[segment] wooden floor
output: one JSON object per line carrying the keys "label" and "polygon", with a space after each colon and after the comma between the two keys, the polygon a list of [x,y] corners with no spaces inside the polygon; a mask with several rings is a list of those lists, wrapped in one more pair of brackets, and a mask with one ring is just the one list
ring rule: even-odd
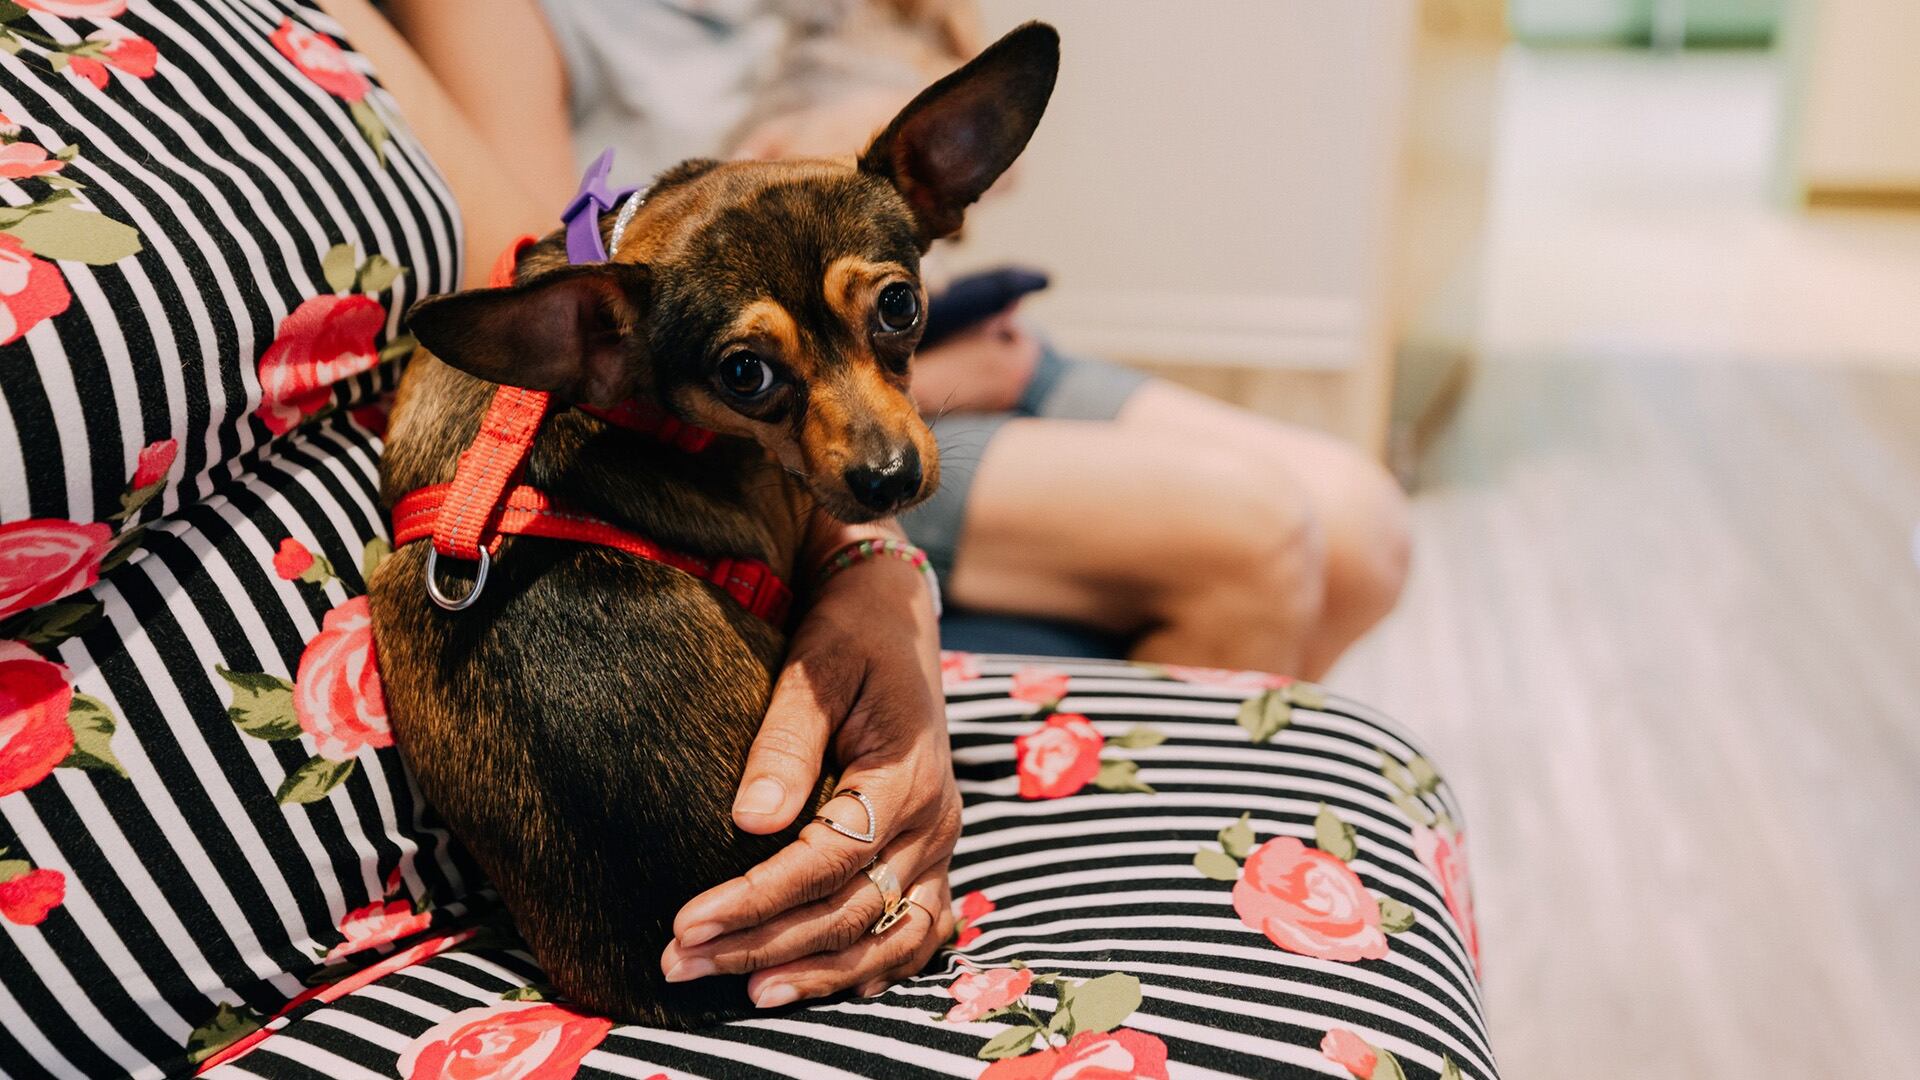
{"label": "wooden floor", "polygon": [[1911,543],[1920,514],[1920,373],[1716,365],[1528,362],[1484,369],[1454,430],[1432,457],[1417,508],[1418,565],[1402,610],[1335,673],[1336,687],[1387,708],[1425,733],[1466,802],[1483,929],[1489,1014],[1508,1075],[1521,1078],[1910,1076],[1920,1074],[1920,581]]}
{"label": "wooden floor", "polygon": [[1416,502],[1416,566],[1403,607],[1333,673],[1337,688],[1385,707],[1425,734],[1466,804],[1484,944],[1487,1004],[1505,1074],[1518,1080],[1920,1077],[1920,403],[1920,218],[1800,218],[1769,205],[1764,188],[1771,92],[1764,57],[1520,56],[1489,248],[1489,353],[1453,425],[1424,462]]}

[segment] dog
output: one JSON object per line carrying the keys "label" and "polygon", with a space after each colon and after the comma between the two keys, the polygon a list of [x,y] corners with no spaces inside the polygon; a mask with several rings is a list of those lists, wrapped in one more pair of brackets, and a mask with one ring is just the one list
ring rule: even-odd
{"label": "dog", "polygon": [[[420,346],[401,382],[380,471],[387,507],[454,477],[502,386],[552,394],[516,478],[562,504],[682,554],[758,560],[789,581],[814,570],[794,562],[815,508],[851,524],[891,515],[927,497],[938,482],[938,451],[909,394],[909,361],[926,319],[918,261],[1026,146],[1049,99],[1058,65],[1057,33],[1030,22],[921,93],[854,160],[684,163],[657,177],[606,262],[569,263],[564,233],[552,233],[520,254],[510,284],[420,300],[407,317]],[[678,1029],[706,1025],[749,1012],[743,976],[667,985],[658,965],[678,908],[701,891],[739,875],[793,840],[809,815],[778,835],[747,835],[732,825],[731,800],[783,658],[783,630],[691,573],[599,544],[535,535],[502,536],[487,563],[435,559],[432,542],[403,542],[369,582],[376,643],[395,741],[424,794],[489,877],[555,990],[579,1006],[616,1019]],[[601,419],[605,409],[633,400],[716,435],[702,453]],[[429,599],[428,586],[468,597],[463,611]]]}

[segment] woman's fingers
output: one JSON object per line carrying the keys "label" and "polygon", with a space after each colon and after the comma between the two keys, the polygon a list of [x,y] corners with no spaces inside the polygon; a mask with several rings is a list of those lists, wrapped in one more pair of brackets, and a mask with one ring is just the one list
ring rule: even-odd
{"label": "woman's fingers", "polygon": [[851,946],[879,920],[883,904],[877,888],[863,876],[824,901],[793,910],[762,925],[729,934],[697,946],[683,946],[678,940],[668,945],[660,960],[668,982],[681,982],[717,974],[744,974],[824,951],[835,952]]}
{"label": "woman's fingers", "polygon": [[[905,916],[885,933],[864,936],[850,947],[834,953],[819,953],[757,972],[748,979],[748,995],[761,1008],[776,1008],[802,999],[820,997],[892,977],[894,972],[910,974],[923,968],[943,941],[937,919],[921,905],[933,906],[924,901],[908,905]],[[946,895],[944,872],[916,884],[920,896]]]}
{"label": "woman's fingers", "polygon": [[803,828],[795,841],[745,873],[693,898],[677,913],[674,924],[675,939],[684,948],[763,923],[795,907],[823,899],[848,882],[913,821],[905,819],[906,796],[910,788],[898,772],[868,770],[849,777],[846,785],[862,792],[875,810],[870,824],[865,805],[847,794],[832,799],[820,812],[850,832],[863,835],[870,829],[875,838],[869,843],[816,823]]}
{"label": "woman's fingers", "polygon": [[[663,953],[660,963],[670,982],[679,982],[719,973],[743,974],[776,966],[818,953],[836,953],[854,946],[880,919],[884,910],[881,890],[867,873],[859,873],[822,901],[797,907],[760,924],[692,946],[676,940]],[[876,867],[885,866],[902,881],[918,881],[931,870],[945,870],[945,849],[936,851],[923,835],[906,838],[889,848]],[[932,887],[924,884],[920,891],[931,895]],[[933,909],[929,898],[918,901]]]}
{"label": "woman's fingers", "polygon": [[903,963],[868,980],[857,989],[858,995],[864,997],[877,996],[891,986],[918,973],[925,968],[933,953],[953,937],[955,926],[948,879],[943,873],[920,886],[915,899],[929,909],[933,921],[931,933],[923,944],[924,951],[918,950]]}
{"label": "woman's fingers", "polygon": [[733,809],[735,822],[748,833],[765,834],[785,828],[803,808],[815,790],[830,735],[838,721],[850,710],[861,679],[860,670],[836,664],[827,653],[800,654],[798,649],[777,680],[765,720],[750,749]]}

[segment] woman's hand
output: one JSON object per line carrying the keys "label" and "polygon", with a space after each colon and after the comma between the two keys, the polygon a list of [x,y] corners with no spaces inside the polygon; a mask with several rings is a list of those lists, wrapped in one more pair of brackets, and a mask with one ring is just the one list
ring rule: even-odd
{"label": "woman's hand", "polygon": [[1027,331],[1015,314],[1016,305],[914,355],[912,391],[917,405],[924,416],[935,417],[948,412],[1000,412],[1015,409],[1032,380],[1042,358],[1040,341]]}
{"label": "woman's hand", "polygon": [[[733,812],[740,827],[752,833],[771,833],[788,825],[811,801],[829,743],[843,770],[838,787],[859,789],[874,805],[873,842],[862,842],[817,823],[805,826],[796,842],[755,868],[694,898],[679,913],[661,965],[671,982],[720,973],[750,973],[748,991],[757,1005],[769,1008],[854,987],[865,996],[921,969],[953,930],[946,869],[959,832],[960,800],[952,771],[940,688],[937,625],[921,573],[906,562],[882,556],[850,567],[827,580],[793,637],[763,726],[750,752]],[[902,892],[916,901],[885,934],[868,934],[882,913],[881,891],[862,870],[876,857],[896,874]],[[868,831],[867,811],[852,796],[839,796],[821,811],[856,835]],[[809,567],[841,543],[890,533],[841,526],[826,530]]]}

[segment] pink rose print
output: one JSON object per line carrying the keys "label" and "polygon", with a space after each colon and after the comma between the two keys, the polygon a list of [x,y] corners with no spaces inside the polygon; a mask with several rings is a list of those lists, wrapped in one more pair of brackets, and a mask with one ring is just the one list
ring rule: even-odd
{"label": "pink rose print", "polygon": [[547,1002],[510,1002],[461,1010],[423,1033],[401,1054],[396,1068],[404,1080],[480,1080],[485,1077],[518,1080],[568,1080],[576,1074],[585,1055],[598,1045],[614,1025],[611,1020],[583,1015]]}
{"label": "pink rose print", "polygon": [[1371,1078],[1379,1057],[1372,1047],[1351,1030],[1337,1028],[1329,1031],[1320,1044],[1321,1053],[1331,1061],[1345,1068],[1355,1077],[1364,1080]]}
{"label": "pink rose print", "polygon": [[1347,962],[1386,957],[1389,943],[1382,929],[1379,902],[1366,889],[1356,874],[1336,856],[1307,846],[1291,836],[1268,840],[1249,855],[1231,894],[1235,910],[1245,925],[1266,935],[1276,946],[1291,952],[1322,959]]}
{"label": "pink rose print", "polygon": [[18,925],[33,926],[43,922],[51,910],[61,905],[65,899],[66,879],[62,872],[43,868],[30,870],[22,875],[0,883],[0,916]]}
{"label": "pink rose print", "polygon": [[977,1080],[1169,1080],[1166,1046],[1157,1036],[1122,1028],[1109,1032],[1083,1032],[1075,1036],[1062,1047],[994,1061]]}
{"label": "pink rose print", "polygon": [[102,30],[88,35],[87,40],[107,43],[97,58],[76,55],[69,58],[67,71],[84,79],[97,88],[104,89],[109,81],[109,67],[141,79],[150,78],[155,72],[158,58],[157,47],[148,40],[134,35]]}
{"label": "pink rose print", "polygon": [[1444,902],[1456,925],[1464,946],[1478,973],[1480,965],[1480,956],[1466,852],[1464,831],[1454,831],[1449,835],[1415,822],[1413,829],[1413,845],[1416,856],[1440,885]]}
{"label": "pink rose print", "polygon": [[375,435],[384,437],[394,402],[394,394],[385,393],[364,404],[349,410],[348,415],[355,423]]}
{"label": "pink rose print", "polygon": [[996,910],[996,904],[981,891],[976,890],[966,894],[959,903],[959,911],[962,918],[972,921]]}
{"label": "pink rose print", "polygon": [[1026,799],[1048,799],[1075,794],[1098,774],[1104,738],[1084,715],[1070,713],[1053,714],[1038,730],[1015,738],[1015,749],[1020,797]]}
{"label": "pink rose print", "polygon": [[943,651],[941,655],[941,672],[943,688],[950,690],[962,684],[978,679],[981,671],[973,654],[956,651]]}
{"label": "pink rose print", "polygon": [[362,294],[326,295],[308,299],[280,322],[275,339],[258,361],[262,400],[256,415],[276,434],[284,433],[326,406],[331,399],[331,384],[373,368],[379,359],[373,341],[386,322],[386,311],[377,299]]}
{"label": "pink rose print", "polygon": [[156,71],[158,56],[157,48],[150,40],[131,34],[116,34],[110,31],[102,30],[89,35],[88,40],[101,40],[109,42],[103,54],[106,63],[126,73],[139,78],[150,78]]}
{"label": "pink rose print", "polygon": [[102,19],[118,17],[126,11],[126,0],[16,0],[21,7],[62,18],[83,18]]}
{"label": "pink rose print", "polygon": [[129,485],[130,489],[137,490],[159,483],[165,479],[177,454],[177,440],[167,439],[152,444],[142,449],[138,456],[135,472]]}
{"label": "pink rose print", "polygon": [[954,943],[955,948],[966,948],[984,932],[976,925],[979,920],[996,909],[995,904],[979,890],[967,893],[956,905],[956,914],[959,931]]}
{"label": "pink rose print", "polygon": [[944,1017],[948,1022],[971,1022],[1010,1005],[1023,996],[1032,984],[1034,972],[1026,968],[1003,968],[963,974],[946,989],[957,1002]]}
{"label": "pink rose print", "polygon": [[282,541],[273,559],[273,565],[276,575],[284,580],[296,580],[314,564],[315,559],[311,552],[297,540],[289,538]]}
{"label": "pink rose print", "polygon": [[[273,1018],[289,1014],[308,1001],[334,1001],[391,973],[405,969],[466,942],[478,934],[476,930],[470,929],[450,934],[430,937],[356,969],[340,979],[311,986],[282,1005]],[[202,1073],[218,1062],[210,1061],[202,1066]]]}
{"label": "pink rose print", "polygon": [[27,789],[46,777],[74,749],[75,737],[67,718],[74,697],[67,667],[45,659],[21,641],[0,641],[0,797]]}
{"label": "pink rose print", "polygon": [[80,523],[57,519],[28,519],[0,525],[0,619],[94,585],[98,580],[99,565],[110,546],[113,532],[105,523]]}
{"label": "pink rose print", "polygon": [[364,747],[385,748],[393,745],[374,649],[368,599],[364,595],[345,602],[325,614],[321,631],[307,643],[296,673],[293,690],[296,719],[304,732],[314,738],[316,754],[327,761],[343,762],[352,758]]}
{"label": "pink rose print", "polygon": [[69,306],[71,294],[57,267],[51,262],[34,257],[30,251],[10,234],[0,233],[0,346],[19,339],[43,320],[63,313]]}
{"label": "pink rose print", "polygon": [[428,929],[432,920],[430,912],[415,912],[411,903],[404,900],[378,901],[348,912],[338,926],[346,940],[334,946],[324,957],[325,962],[333,962],[349,955],[390,943]]}
{"label": "pink rose print", "polygon": [[28,178],[53,173],[63,169],[67,162],[51,157],[43,147],[28,142],[14,142],[0,146],[0,178],[11,179]]}
{"label": "pink rose print", "polygon": [[1070,679],[1067,674],[1054,669],[1038,666],[1028,666],[1020,669],[1013,675],[1010,695],[1013,699],[1040,705],[1055,705],[1066,695]]}
{"label": "pink rose print", "polygon": [[331,39],[294,23],[291,18],[284,18],[270,38],[277,50],[309,79],[327,92],[348,102],[361,102],[371,90],[371,82],[351,66],[345,54]]}
{"label": "pink rose print", "polygon": [[68,73],[84,80],[98,89],[103,89],[108,85],[109,77],[106,65],[100,61],[88,57],[74,56],[68,62],[66,69]]}
{"label": "pink rose print", "polygon": [[1225,689],[1249,691],[1279,689],[1292,684],[1295,680],[1288,676],[1254,671],[1174,665],[1159,665],[1170,678],[1187,683]]}

